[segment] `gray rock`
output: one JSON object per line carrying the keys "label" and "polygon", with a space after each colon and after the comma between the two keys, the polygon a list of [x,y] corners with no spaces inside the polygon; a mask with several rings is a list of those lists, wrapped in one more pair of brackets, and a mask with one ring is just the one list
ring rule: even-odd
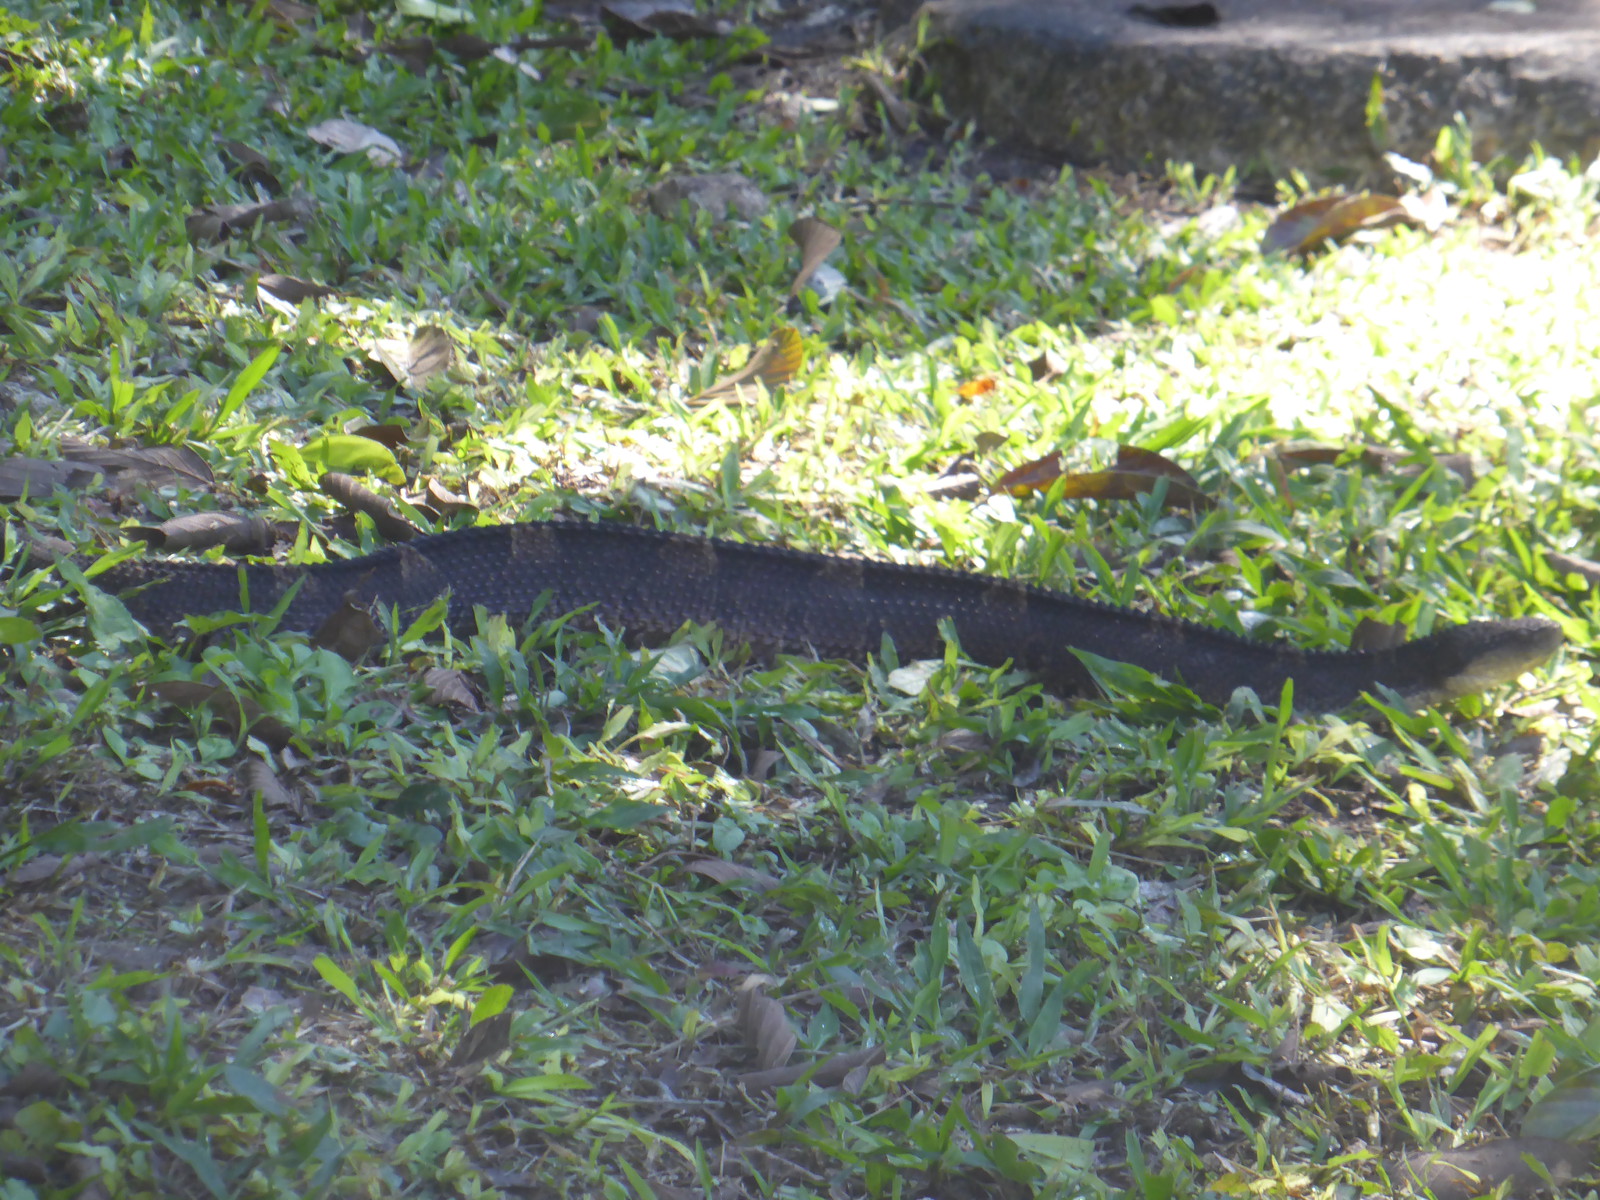
{"label": "gray rock", "polygon": [[[1296,168],[1319,180],[1386,175],[1379,156],[1386,150],[1426,159],[1440,130],[1460,112],[1474,133],[1475,158],[1522,157],[1537,142],[1549,153],[1592,159],[1600,149],[1600,0],[1539,0],[1536,8],[1465,0],[1221,0],[1218,25],[1196,29],[1166,27],[1131,15],[1126,4],[1102,0],[934,0],[919,11],[928,21],[924,57],[953,112],[976,119],[987,134],[1072,160],[1135,168],[1177,159],[1216,173],[1235,165],[1247,176],[1278,178]],[[1366,113],[1375,76],[1382,81],[1386,137],[1375,138]]]}

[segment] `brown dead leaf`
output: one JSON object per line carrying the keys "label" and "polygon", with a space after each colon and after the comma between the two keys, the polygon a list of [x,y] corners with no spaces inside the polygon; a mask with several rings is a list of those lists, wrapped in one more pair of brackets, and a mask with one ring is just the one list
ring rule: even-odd
{"label": "brown dead leaf", "polygon": [[724,37],[732,30],[727,23],[707,19],[696,13],[692,0],[612,0],[598,8],[601,25],[615,44],[621,47],[638,41],[661,37],[677,40]]}
{"label": "brown dead leaf", "polygon": [[425,75],[434,53],[435,44],[432,38],[424,35],[410,38],[393,40],[379,43],[376,48],[380,52],[396,59],[412,74],[419,77]]}
{"label": "brown dead leaf", "polygon": [[61,855],[47,854],[36,854],[25,862],[0,875],[0,880],[9,888],[20,888],[44,883],[55,877],[62,868],[64,860]]}
{"label": "brown dead leaf", "polygon": [[243,142],[218,137],[217,144],[223,155],[232,165],[232,174],[243,183],[259,187],[272,195],[282,192],[283,188],[270,160],[263,154]]}
{"label": "brown dead leaf", "polygon": [[1392,649],[1406,641],[1406,629],[1402,623],[1381,622],[1364,616],[1351,631],[1349,648],[1353,651],[1375,651]]}
{"label": "brown dead leaf", "polygon": [[243,792],[247,799],[253,799],[258,792],[261,796],[264,809],[286,810],[302,818],[305,814],[305,806],[294,792],[284,784],[272,767],[264,758],[253,755],[247,758],[240,772]]}
{"label": "brown dead leaf", "polygon": [[737,1026],[746,1043],[755,1052],[760,1069],[769,1070],[786,1064],[797,1044],[797,1038],[781,1003],[766,994],[757,979],[747,979],[739,997],[737,1011]]}
{"label": "brown dead leaf", "polygon": [[426,501],[442,514],[449,516],[464,513],[477,513],[478,506],[465,497],[453,493],[436,479],[430,478],[425,489]]}
{"label": "brown dead leaf", "polygon": [[248,697],[238,696],[219,683],[203,680],[166,680],[150,684],[150,690],[158,699],[171,706],[188,711],[206,709],[218,724],[237,734],[245,730],[273,748],[285,747],[292,738],[292,732],[286,724],[276,717],[265,714],[258,703]]}
{"label": "brown dead leaf", "polygon": [[1600,586],[1600,562],[1577,556],[1546,550],[1545,555],[1546,560],[1554,570],[1569,575],[1577,575],[1591,586]]}
{"label": "brown dead leaf", "polygon": [[797,330],[788,325],[777,330],[763,346],[753,354],[744,367],[730,375],[718,379],[711,386],[688,400],[692,406],[731,395],[742,399],[742,390],[758,382],[770,392],[792,379],[803,366],[805,354],[802,340]]}
{"label": "brown dead leaf", "polygon": [[698,858],[684,862],[685,869],[722,884],[742,884],[757,892],[765,892],[780,886],[781,880],[767,872],[715,858]]}
{"label": "brown dead leaf", "polygon": [[396,422],[375,424],[363,418],[356,418],[346,423],[343,432],[372,440],[392,450],[397,449],[408,441],[409,433],[406,425]]}
{"label": "brown dead leaf", "polygon": [[1262,254],[1282,253],[1305,256],[1330,241],[1341,241],[1359,232],[1389,227],[1398,224],[1417,224],[1417,220],[1397,196],[1363,193],[1355,195],[1342,194],[1315,198],[1294,206],[1280,214],[1265,233],[1261,246]]}
{"label": "brown dead leaf", "polygon": [[357,662],[386,641],[386,636],[366,606],[348,595],[341,607],[324,620],[313,635],[311,641],[316,647],[329,649],[351,662]]}
{"label": "brown dead leaf", "polygon": [[91,465],[69,461],[40,459],[24,457],[0,458],[0,500],[12,501],[25,498],[39,500],[50,496],[57,487],[69,490],[79,490],[91,483],[99,471]]}
{"label": "brown dead leaf", "polygon": [[277,540],[276,525],[264,518],[240,511],[192,513],[173,518],[155,527],[135,527],[129,530],[154,548],[170,551],[195,551],[220,546],[234,554],[266,554]]}
{"label": "brown dead leaf", "polygon": [[428,692],[428,698],[432,703],[456,708],[469,713],[480,712],[480,706],[469,679],[464,672],[452,668],[432,667],[423,672],[422,681]]}
{"label": "brown dead leaf", "polygon": [[1469,486],[1477,479],[1477,468],[1470,453],[1445,453],[1429,455],[1420,452],[1370,445],[1351,447],[1305,442],[1292,442],[1278,447],[1274,452],[1279,463],[1286,469],[1296,470],[1318,465],[1335,464],[1353,453],[1366,469],[1378,472],[1393,472],[1402,478],[1414,477],[1427,468],[1429,458],[1443,468],[1455,474]]}
{"label": "brown dead leaf", "polygon": [[1528,1197],[1545,1188],[1542,1171],[1558,1184],[1565,1183],[1587,1169],[1595,1153],[1590,1145],[1539,1137],[1521,1137],[1496,1139],[1443,1151],[1415,1151],[1389,1166],[1389,1176],[1393,1182],[1430,1190],[1435,1200],[1467,1200],[1494,1192],[1504,1183],[1509,1197]]}
{"label": "brown dead leaf", "polygon": [[70,439],[63,439],[59,446],[64,459],[100,470],[116,492],[132,492],[139,484],[155,489],[180,486],[195,490],[209,490],[213,483],[213,474],[204,459],[193,450],[181,446],[105,447]]}
{"label": "brown dead leaf", "polygon": [[449,1065],[458,1068],[489,1059],[509,1047],[511,1030],[515,1013],[502,1011],[471,1025],[462,1035],[451,1057]]}
{"label": "brown dead leaf", "polygon": [[790,296],[798,296],[807,282],[827,258],[842,244],[843,236],[838,229],[815,217],[804,217],[795,221],[788,230],[788,234],[798,247],[801,257],[801,265],[791,285]]}
{"label": "brown dead leaf", "polygon": [[278,23],[289,27],[314,21],[320,14],[315,7],[292,0],[268,0],[267,10]]}
{"label": "brown dead leaf", "polygon": [[1064,359],[1053,351],[1047,349],[1029,363],[1031,378],[1036,383],[1048,382],[1066,373],[1068,365]]}
{"label": "brown dead leaf", "polygon": [[737,1083],[749,1091],[763,1091],[791,1085],[809,1076],[811,1082],[820,1087],[850,1087],[853,1081],[858,1091],[864,1081],[865,1073],[885,1060],[887,1054],[881,1045],[832,1056],[817,1064],[799,1064],[741,1074],[734,1078]]}
{"label": "brown dead leaf", "polygon": [[991,491],[1020,495],[1052,489],[1061,481],[1063,499],[1124,500],[1152,492],[1158,480],[1167,479],[1166,503],[1172,507],[1209,508],[1215,503],[1204,494],[1196,480],[1185,470],[1160,454],[1134,446],[1120,445],[1114,470],[1088,473],[1066,473],[1061,454],[1048,455],[1009,471],[993,483]]}
{"label": "brown dead leaf", "polygon": [[251,204],[208,205],[194,211],[185,218],[186,232],[192,244],[202,245],[218,241],[252,229],[258,224],[290,223],[305,219],[312,210],[311,202],[305,198],[294,197]]}
{"label": "brown dead leaf", "polygon": [[438,326],[422,326],[409,338],[379,339],[371,351],[372,357],[382,364],[396,384],[414,390],[421,388],[448,369],[454,361],[454,346],[448,334]]}
{"label": "brown dead leaf", "polygon": [[407,154],[395,140],[373,127],[344,118],[335,118],[307,128],[304,133],[312,140],[339,153],[365,153],[369,160],[379,166],[398,166],[406,160]]}
{"label": "brown dead leaf", "polygon": [[379,496],[350,475],[338,472],[326,472],[319,479],[319,485],[324,492],[352,511],[366,514],[372,521],[379,534],[391,541],[408,541],[422,532],[404,515],[392,500]]}
{"label": "brown dead leaf", "polygon": [[308,299],[315,300],[337,295],[336,289],[298,278],[279,274],[265,274],[257,278],[257,288],[287,304],[297,306]]}

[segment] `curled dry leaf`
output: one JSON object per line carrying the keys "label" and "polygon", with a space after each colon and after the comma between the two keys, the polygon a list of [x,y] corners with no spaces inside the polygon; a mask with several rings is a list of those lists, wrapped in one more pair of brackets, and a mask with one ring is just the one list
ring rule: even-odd
{"label": "curled dry leaf", "polygon": [[749,1091],[763,1091],[791,1085],[809,1076],[812,1083],[820,1087],[852,1087],[858,1092],[871,1068],[885,1061],[886,1054],[882,1046],[873,1046],[856,1051],[834,1055],[817,1064],[801,1064],[745,1073],[736,1077],[736,1082]]}
{"label": "curled dry leaf", "polygon": [[342,432],[376,442],[393,451],[407,442],[409,434],[405,425],[397,422],[375,424],[363,418],[356,418],[346,423]]}
{"label": "curled dry leaf", "polygon": [[1392,649],[1407,640],[1405,626],[1400,623],[1381,622],[1364,616],[1352,630],[1350,637],[1350,649],[1356,651],[1375,651]]}
{"label": "curled dry leaf", "polygon": [[298,278],[279,274],[264,274],[257,279],[257,288],[290,305],[298,306],[301,302],[337,295],[336,289]]}
{"label": "curled dry leaf", "polygon": [[1600,585],[1600,562],[1554,551],[1545,551],[1545,558],[1553,569],[1568,575],[1577,575],[1592,587]]}
{"label": "curled dry leaf", "polygon": [[480,712],[480,705],[469,680],[464,672],[451,668],[433,667],[424,672],[421,680],[427,689],[430,701],[436,704],[452,707],[470,713]]}
{"label": "curled dry leaf", "polygon": [[779,886],[781,882],[777,877],[757,869],[714,858],[697,858],[684,863],[685,869],[722,884],[744,884],[754,891],[765,892]]}
{"label": "curled dry leaf", "polygon": [[421,531],[406,517],[392,500],[378,495],[363,485],[355,477],[339,472],[326,472],[319,477],[319,485],[324,492],[352,511],[366,514],[382,536],[391,541],[407,541],[419,535]]}
{"label": "curled dry leaf", "polygon": [[461,1067],[489,1059],[509,1047],[511,1030],[515,1014],[509,1011],[502,1011],[473,1024],[464,1032],[448,1064],[453,1067]]}
{"label": "curled dry leaf", "polygon": [[304,816],[304,806],[294,792],[284,784],[272,767],[264,758],[253,755],[247,758],[241,770],[241,779],[246,797],[252,799],[258,792],[261,796],[263,808],[287,810],[298,816]]}
{"label": "curled dry leaf", "polygon": [[793,378],[803,366],[805,356],[803,342],[797,330],[786,325],[776,331],[739,371],[721,378],[689,400],[689,404],[699,404],[731,395],[740,397],[741,389],[758,382],[770,392]]}
{"label": "curled dry leaf", "polygon": [[1274,454],[1285,469],[1297,470],[1316,465],[1335,464],[1348,455],[1355,454],[1366,469],[1379,472],[1393,472],[1402,477],[1415,477],[1428,467],[1429,460],[1456,475],[1470,486],[1477,478],[1477,467],[1470,454],[1456,453],[1427,454],[1388,447],[1368,445],[1352,447],[1303,442],[1294,442],[1278,447]]}
{"label": "curled dry leaf", "polygon": [[737,1025],[746,1043],[755,1053],[761,1070],[769,1070],[786,1064],[797,1044],[797,1038],[781,1003],[766,994],[755,980],[747,980],[738,1000]]}
{"label": "curled dry leaf", "polygon": [[305,133],[310,139],[339,153],[352,153],[365,152],[370,161],[379,166],[398,166],[408,157],[399,144],[387,135],[370,126],[344,118],[335,118],[307,128]]}
{"label": "curled dry leaf", "polygon": [[276,194],[283,190],[282,185],[276,174],[271,161],[262,153],[242,142],[218,137],[217,144],[224,157],[232,163],[232,175],[244,183],[262,188],[266,192]]}
{"label": "curled dry leaf", "polygon": [[1085,473],[1066,473],[1060,454],[1048,455],[1009,471],[994,483],[992,490],[1017,495],[1052,489],[1060,482],[1063,499],[1125,500],[1151,492],[1159,479],[1167,481],[1166,503],[1173,507],[1209,508],[1214,504],[1187,471],[1160,454],[1137,447],[1120,445],[1115,469],[1108,471]]}
{"label": "curled dry leaf", "polygon": [[1265,233],[1261,246],[1262,254],[1280,253],[1306,255],[1331,241],[1341,241],[1359,232],[1403,224],[1419,224],[1418,220],[1398,196],[1364,193],[1356,195],[1337,195],[1320,197],[1294,206],[1279,215]]}
{"label": "curled dry leaf", "polygon": [[312,212],[311,202],[299,196],[251,204],[209,205],[196,210],[185,219],[186,233],[192,243],[199,245],[221,240],[252,228],[257,224],[287,223],[303,220]]}
{"label": "curled dry leaf", "polygon": [[290,743],[292,732],[286,724],[277,718],[264,713],[259,704],[248,697],[237,696],[222,684],[206,680],[166,680],[150,684],[151,692],[164,703],[189,711],[203,708],[221,725],[235,733],[248,732],[273,748],[280,748]]}
{"label": "curled dry leaf", "polygon": [[155,527],[136,527],[128,531],[143,539],[151,547],[168,551],[196,551],[219,546],[234,554],[266,554],[277,540],[277,527],[266,518],[242,512],[198,512],[175,517]]}
{"label": "curled dry leaf", "polygon": [[454,361],[454,346],[448,334],[438,326],[422,326],[409,338],[380,339],[373,345],[372,357],[382,364],[396,384],[415,390],[422,387],[448,369]]}
{"label": "curled dry leaf", "polygon": [[197,452],[183,446],[122,447],[100,447],[68,439],[61,442],[62,453],[73,462],[88,463],[118,477],[119,481],[136,481],[151,487],[185,486],[197,490],[210,489],[214,477],[208,464]]}
{"label": "curled dry leaf", "polygon": [[463,513],[476,513],[479,507],[465,497],[455,494],[437,480],[430,478],[425,489],[425,495],[427,502],[441,513],[447,516]]}
{"label": "curled dry leaf", "polygon": [[312,644],[320,648],[329,649],[351,662],[356,662],[385,642],[386,637],[367,607],[348,595],[342,606],[322,622],[312,637]]}
{"label": "curled dry leaf", "polygon": [[602,26],[615,44],[625,46],[633,42],[661,37],[677,40],[726,36],[730,27],[723,23],[709,20],[697,14],[691,0],[613,0],[598,7]]}
{"label": "curled dry leaf", "polygon": [[100,471],[92,465],[64,460],[50,460],[25,457],[0,458],[0,500],[11,501],[26,498],[37,500],[47,497],[58,487],[69,490],[78,490],[91,483]]}
{"label": "curled dry leaf", "polygon": [[815,217],[804,217],[794,221],[787,233],[799,248],[802,263],[791,285],[790,296],[798,296],[812,276],[834,250],[842,244],[843,236],[838,229]]}

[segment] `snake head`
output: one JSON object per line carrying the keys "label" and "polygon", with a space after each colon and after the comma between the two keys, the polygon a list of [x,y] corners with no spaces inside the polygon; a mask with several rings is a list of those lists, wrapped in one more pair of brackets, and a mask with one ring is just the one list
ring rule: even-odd
{"label": "snake head", "polygon": [[1447,627],[1397,648],[1395,652],[1402,665],[1401,675],[1431,680],[1429,687],[1401,691],[1409,700],[1420,705],[1433,704],[1497,687],[1544,663],[1565,643],[1559,625],[1541,617],[1475,622]]}

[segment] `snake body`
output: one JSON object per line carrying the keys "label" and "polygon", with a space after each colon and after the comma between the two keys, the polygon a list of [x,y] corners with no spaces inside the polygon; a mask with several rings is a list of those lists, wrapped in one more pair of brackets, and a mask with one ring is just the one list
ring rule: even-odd
{"label": "snake body", "polygon": [[575,612],[646,641],[671,635],[687,621],[719,625],[727,638],[767,651],[812,651],[824,657],[863,659],[890,637],[902,659],[942,655],[941,619],[952,623],[964,654],[984,664],[1012,662],[1033,672],[1052,690],[1078,693],[1093,683],[1075,650],[1132,664],[1187,686],[1210,703],[1225,703],[1237,687],[1250,687],[1271,703],[1292,677],[1297,708],[1334,711],[1383,684],[1419,706],[1494,687],[1547,660],[1563,642],[1557,625],[1537,618],[1475,622],[1445,628],[1386,650],[1317,652],[1255,639],[1164,616],[1112,606],[998,577],[644,530],[616,524],[554,521],[488,526],[427,536],[361,557],[306,566],[132,558],[96,575],[98,587],[122,595],[133,614],[162,635],[186,616],[222,611],[269,611],[290,595],[280,623],[285,629],[314,631],[350,599],[414,614],[447,594],[452,627],[471,630],[478,608],[522,620],[548,594],[547,615]]}

